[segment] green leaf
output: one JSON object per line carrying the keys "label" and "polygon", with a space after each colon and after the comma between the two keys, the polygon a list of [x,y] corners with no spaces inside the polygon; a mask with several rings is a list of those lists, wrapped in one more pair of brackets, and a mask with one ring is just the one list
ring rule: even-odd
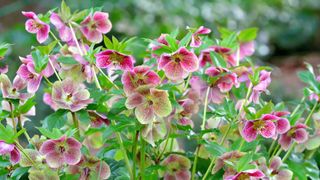
{"label": "green leaf", "polygon": [[48,129],[51,130],[54,128],[59,128],[63,127],[66,121],[66,117],[65,116],[68,112],[69,111],[62,109],[57,110],[57,111],[50,115],[45,118],[43,123],[43,127]]}
{"label": "green leaf", "polygon": [[81,21],[89,14],[89,10],[88,9],[84,9],[86,10],[83,10],[79,12],[74,13],[71,18],[71,20],[76,22],[77,21]]}
{"label": "green leaf", "polygon": [[274,105],[271,101],[269,102],[265,105],[258,111],[256,113],[256,118],[260,118],[263,114],[267,114],[271,113],[274,107]]}
{"label": "green leaf", "polygon": [[124,156],[121,150],[117,150],[114,156],[114,160],[119,161],[125,158],[124,157]]}
{"label": "green leaf", "polygon": [[47,55],[51,53],[51,52],[55,47],[58,41],[54,41],[49,44],[45,46],[40,46],[34,47],[41,52],[41,55]]}
{"label": "green leaf", "polygon": [[171,48],[172,51],[176,51],[178,48],[177,44],[176,39],[169,35],[166,35],[165,38],[168,43],[170,48]]}
{"label": "green leaf", "polygon": [[219,54],[215,52],[211,51],[213,52],[210,52],[210,57],[213,61],[213,62],[217,67],[221,67],[226,68],[227,66],[227,64],[223,57]]}
{"label": "green leaf", "polygon": [[28,172],[29,168],[27,167],[19,167],[13,171],[11,175],[11,178],[16,179],[21,179],[22,176]]}
{"label": "green leaf", "polygon": [[34,101],[34,97],[33,97],[29,99],[23,104],[24,105],[19,106],[18,111],[19,114],[25,114],[37,103]]}
{"label": "green leaf", "polygon": [[220,156],[226,152],[227,152],[227,149],[224,147],[215,142],[212,142],[208,144],[205,144],[205,147],[210,154],[216,157],[219,156]]}
{"label": "green leaf", "polygon": [[238,40],[241,42],[248,42],[254,40],[256,38],[258,30],[258,28],[247,28],[249,29],[245,29],[240,32],[238,36]]}
{"label": "green leaf", "polygon": [[234,32],[226,28],[220,27],[219,26],[218,30],[221,35],[221,36],[222,39],[226,39],[228,37],[233,33],[234,33]]}
{"label": "green leaf", "polygon": [[222,40],[220,44],[221,46],[230,48],[234,49],[237,44],[237,34],[235,33],[233,33],[231,34],[227,37]]}
{"label": "green leaf", "polygon": [[74,65],[75,64],[79,64],[78,61],[77,61],[71,56],[62,56],[58,57],[57,61],[63,64]]}
{"label": "green leaf", "polygon": [[181,40],[179,43],[179,47],[183,47],[187,46],[190,41],[192,36],[192,32],[188,32]]}
{"label": "green leaf", "polygon": [[239,161],[238,161],[236,166],[237,172],[240,172],[248,169],[252,167],[248,166],[251,164],[248,164],[252,161],[253,153],[247,153],[247,154],[240,158]]}
{"label": "green leaf", "polygon": [[170,36],[174,38],[176,38],[178,36],[179,32],[179,28],[176,28],[172,33],[171,31]]}
{"label": "green leaf", "polygon": [[112,36],[112,41],[114,50],[118,50],[119,46],[119,42],[117,38],[114,36]]}
{"label": "green leaf", "polygon": [[68,21],[68,20],[71,16],[71,11],[69,7],[67,5],[64,0],[61,2],[60,15],[61,13],[61,17],[65,23],[66,22]]}
{"label": "green leaf", "polygon": [[1,43],[0,46],[0,58],[4,57],[8,50],[11,44],[3,43]]}
{"label": "green leaf", "polygon": [[302,81],[306,83],[311,86],[311,87],[316,93],[320,93],[320,83],[317,82],[314,75],[313,76],[312,72],[308,71],[300,71],[302,72],[298,72],[298,76],[301,80]]}
{"label": "green leaf", "polygon": [[114,49],[114,47],[112,41],[106,36],[104,36],[104,43],[107,49]]}
{"label": "green leaf", "polygon": [[63,134],[59,129],[55,128],[51,129],[53,130],[51,131],[46,128],[41,127],[37,127],[37,128],[40,132],[41,134],[50,139],[56,139],[60,138]]}
{"label": "green leaf", "polygon": [[11,138],[16,139],[26,131],[26,129],[24,128],[20,130]]}
{"label": "green leaf", "polygon": [[318,148],[320,145],[320,140],[319,136],[315,135],[317,136],[314,136],[308,139],[308,141],[304,144],[306,145],[306,149],[311,150]]}
{"label": "green leaf", "polygon": [[14,142],[14,132],[12,128],[13,127],[8,126],[8,124],[5,128],[0,122],[0,139],[5,141],[6,143],[11,144]]}
{"label": "green leaf", "polygon": [[85,124],[89,124],[90,120],[90,117],[87,111],[85,110],[81,110],[75,113],[77,114],[80,121],[81,122]]}
{"label": "green leaf", "polygon": [[31,52],[31,55],[35,66],[35,70],[38,74],[39,73],[44,69],[45,69],[48,63],[49,59],[48,55],[42,55],[40,51],[37,48],[35,51]]}

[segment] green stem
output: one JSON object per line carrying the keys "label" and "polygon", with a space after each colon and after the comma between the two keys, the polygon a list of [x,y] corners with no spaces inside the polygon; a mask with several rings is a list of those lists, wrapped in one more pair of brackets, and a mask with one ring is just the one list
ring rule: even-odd
{"label": "green stem", "polygon": [[[21,129],[23,129],[22,122],[21,121],[21,117],[19,114],[18,119],[18,123]],[[30,137],[27,132],[28,131],[24,131],[24,134],[28,142],[30,142]]]}
{"label": "green stem", "polygon": [[140,156],[141,154],[140,160],[141,160],[140,164],[141,162],[140,167],[141,167],[140,171],[141,179],[144,180],[145,178],[145,142],[141,136],[141,152]]}
{"label": "green stem", "polygon": [[53,84],[47,77],[43,76],[43,77],[51,87]]}
{"label": "green stem", "polygon": [[97,77],[94,67],[90,68],[92,69],[95,82],[96,86],[99,90],[102,90],[101,86]]}
{"label": "green stem", "polygon": [[114,83],[106,74],[105,74],[101,68],[97,67],[104,77],[117,89],[121,89],[115,84]]}
{"label": "green stem", "polygon": [[133,140],[134,140],[133,143],[132,153],[133,155],[133,170],[132,168],[133,179],[136,179],[136,160],[137,162],[136,156],[137,146],[139,134],[139,131],[136,131],[135,136]]}
{"label": "green stem", "polygon": [[283,164],[290,155],[293,150],[296,143],[297,142],[294,142],[289,149],[283,158],[282,160]]}
{"label": "green stem", "polygon": [[84,54],[79,44],[77,39],[73,28],[71,24],[69,22],[69,28],[70,26],[71,33],[75,42],[81,56],[85,55]]}
{"label": "green stem", "polygon": [[191,179],[194,180],[195,179],[196,167],[198,159],[200,149],[200,145],[198,145],[196,149],[196,154],[194,159],[194,163],[192,164],[194,164],[192,168],[192,174]]}
{"label": "green stem", "polygon": [[[130,163],[129,160],[126,150],[124,146],[123,139],[122,141],[121,134],[119,132],[115,132],[117,141],[118,141],[119,146],[120,144],[120,148],[122,152],[122,153],[124,156],[125,163],[128,171],[129,171],[130,177],[132,180],[133,178],[133,176]],[[116,124],[114,120],[111,121],[112,125],[113,126],[117,125]]]}
{"label": "green stem", "polygon": [[268,151],[268,155],[271,156],[272,151],[274,147],[276,144],[276,140],[273,140],[273,141]]}
{"label": "green stem", "polygon": [[55,68],[50,59],[48,60],[50,65],[54,71],[55,74],[58,80],[61,81],[61,80]]}
{"label": "green stem", "polygon": [[35,163],[31,157],[27,154],[25,153],[24,148],[20,145],[18,141],[15,141],[15,144],[16,146],[27,159],[34,165],[35,165]]}
{"label": "green stem", "polygon": [[13,110],[13,106],[11,102],[9,102],[10,109],[11,113],[10,111],[12,121],[12,125],[15,133],[17,132],[16,127],[16,123],[14,117]]}
{"label": "green stem", "polygon": [[78,119],[77,120],[76,113],[75,112],[71,112],[72,116],[73,123],[76,129],[77,130],[75,135],[78,140],[80,140],[80,131]]}
{"label": "green stem", "polygon": [[204,105],[203,117],[202,121],[201,130],[204,130],[205,129],[206,117],[208,102],[208,98],[210,90],[210,87],[208,87],[206,93]]}
{"label": "green stem", "polygon": [[59,40],[54,34],[54,33],[50,31],[50,35],[56,40],[60,47],[63,47]]}
{"label": "green stem", "polygon": [[170,137],[171,129],[170,127],[168,134],[168,136],[165,142],[164,147],[160,154],[156,160],[158,162],[161,160],[162,156],[164,153],[166,149],[170,138],[168,137]]}

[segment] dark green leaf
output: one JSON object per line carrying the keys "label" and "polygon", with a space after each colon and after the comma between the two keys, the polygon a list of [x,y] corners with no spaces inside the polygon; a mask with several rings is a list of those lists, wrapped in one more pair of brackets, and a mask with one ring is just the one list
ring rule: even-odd
{"label": "dark green leaf", "polygon": [[214,142],[212,142],[208,144],[205,144],[205,148],[207,149],[209,153],[215,157],[216,157],[220,156],[226,152],[227,152],[227,149],[224,147]]}
{"label": "dark green leaf", "polygon": [[50,115],[45,118],[43,123],[43,127],[48,129],[51,130],[54,128],[59,128],[63,127],[66,122],[66,117],[65,117],[68,111],[63,109],[62,109],[57,110],[57,111]]}

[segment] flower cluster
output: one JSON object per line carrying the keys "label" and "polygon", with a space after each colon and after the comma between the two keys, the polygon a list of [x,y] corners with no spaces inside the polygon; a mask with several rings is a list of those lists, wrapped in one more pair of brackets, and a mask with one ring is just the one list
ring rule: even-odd
{"label": "flower cluster", "polygon": [[[28,176],[29,179],[68,179],[74,177],[80,179],[177,179],[205,179],[209,177],[228,180],[257,179],[290,179],[294,177],[315,179],[316,161],[311,159],[319,146],[319,121],[312,115],[319,111],[320,77],[311,66],[306,64],[308,71],[301,72],[299,76],[308,86],[301,101],[291,113],[291,107],[282,102],[276,104],[272,101],[265,98],[270,93],[268,89],[271,82],[271,67],[256,66],[252,59],[255,49],[256,28],[250,28],[235,32],[227,29],[219,29],[222,38],[212,37],[210,28],[202,26],[196,28],[186,27],[187,33],[178,31],[160,35],[157,39],[133,38],[120,40],[111,35],[112,25],[108,13],[94,9],[72,12],[63,0],[60,8],[38,15],[33,12],[21,12],[28,18],[25,24],[26,31],[36,35],[36,39],[41,45],[35,46],[30,53],[20,58],[21,64],[12,82],[4,70],[0,76],[1,100],[1,118],[7,121],[0,125],[0,135],[1,173],[13,179]],[[28,124],[39,114],[46,114],[46,118],[42,119],[36,135],[30,137]],[[52,109],[45,112],[39,110],[42,104],[48,105]],[[143,55],[137,53],[133,48],[139,48],[144,51]],[[43,95],[43,102],[38,102],[39,95]],[[304,151],[308,152],[305,158],[300,158]],[[300,167],[305,174],[296,172]],[[307,170],[302,164],[308,164]]]}

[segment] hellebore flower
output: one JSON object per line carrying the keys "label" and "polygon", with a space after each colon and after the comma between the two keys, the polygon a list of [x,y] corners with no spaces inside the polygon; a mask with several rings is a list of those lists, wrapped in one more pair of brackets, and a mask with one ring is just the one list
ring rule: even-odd
{"label": "hellebore flower", "polygon": [[81,157],[81,152],[80,150],[82,145],[77,140],[73,138],[69,138],[65,136],[62,136],[61,138],[54,140],[48,140],[44,142],[39,150],[41,154],[45,156],[46,162],[51,168],[58,168],[62,166],[65,163],[69,165],[75,165],[80,161]]}
{"label": "hellebore flower", "polygon": [[247,170],[240,172],[235,175],[226,177],[225,180],[250,180],[259,179],[265,177],[264,173],[261,171],[257,169],[249,169],[251,170]]}
{"label": "hellebore flower", "polygon": [[35,66],[32,58],[29,54],[26,58],[20,57],[20,59],[22,62],[23,63],[19,68],[17,72],[17,76],[18,74],[23,80],[27,82],[27,91],[30,93],[35,93],[38,89],[39,87],[43,76],[50,77],[54,72],[52,66],[48,65],[46,67],[42,72],[38,73],[35,70]]}
{"label": "hellebore flower", "polygon": [[20,153],[14,144],[8,144],[1,140],[0,141],[0,155],[8,155],[6,154],[10,155],[10,161],[12,164],[16,164],[20,161],[21,157]]}
{"label": "hellebore flower", "polygon": [[160,58],[158,68],[164,70],[165,74],[168,78],[168,79],[176,81],[182,80],[187,77],[189,73],[196,71],[198,68],[198,59],[196,55],[192,52],[188,50],[184,47],[182,47],[172,54],[162,54]]}
{"label": "hellebore flower", "polygon": [[83,84],[79,84],[70,79],[66,79],[64,80],[55,82],[52,87],[52,100],[58,107],[59,108],[63,109],[67,109],[73,112],[79,111],[80,110],[84,108],[94,100],[90,99],[90,94],[88,90],[86,90],[84,85]]}
{"label": "hellebore flower", "polygon": [[103,38],[102,34],[108,33],[111,30],[112,26],[112,25],[109,19],[109,15],[108,13],[100,12],[95,12],[93,15],[91,14],[84,19],[81,23],[81,27],[80,29],[83,34],[87,39],[88,40],[93,43],[97,43],[101,42]]}
{"label": "hellebore flower", "polygon": [[169,99],[167,91],[164,90],[150,89],[150,92],[146,94],[134,93],[130,95],[127,99],[125,104],[128,109],[135,109],[135,114],[137,118],[141,124],[147,124],[152,123],[154,119],[156,116],[160,117],[164,117],[169,115],[172,111],[172,107]]}
{"label": "hellebore flower", "polygon": [[240,61],[246,57],[248,57],[252,55],[253,55],[253,54],[255,50],[254,42],[252,41],[248,42],[246,42],[240,43],[239,47],[236,51],[235,53],[231,54],[230,58],[229,59],[230,63],[232,60],[232,64],[236,64],[235,65],[239,64],[239,60]]}
{"label": "hellebore flower", "polygon": [[153,146],[155,146],[155,142],[156,142],[164,138],[167,132],[167,130],[164,122],[162,119],[156,118],[153,122],[145,125],[144,126],[141,131],[141,134],[144,139],[150,144]]}
{"label": "hellebore flower", "polygon": [[281,135],[278,142],[282,146],[280,147],[286,151],[288,149],[294,140],[297,144],[304,143],[308,138],[308,133],[306,130],[307,126],[303,124],[300,123],[292,127],[291,128],[291,129],[284,134]]}
{"label": "hellebore flower", "polygon": [[121,53],[114,50],[109,50],[109,49],[96,54],[95,55],[96,59],[96,63],[98,67],[103,68],[108,68],[112,66],[114,67],[118,67],[123,70],[129,70],[133,68],[133,65],[135,61],[133,57],[130,55],[126,55]]}
{"label": "hellebore flower", "polygon": [[142,89],[156,87],[160,82],[160,78],[157,73],[156,73],[149,68],[151,67],[145,66],[136,66],[138,67],[134,67],[134,69],[124,72],[122,76],[121,80],[123,84],[125,93],[127,94],[131,94],[135,92],[135,90],[139,91],[139,89]]}
{"label": "hellebore flower", "polygon": [[276,121],[275,122],[277,131],[275,132],[278,134],[283,134],[287,132],[290,128],[290,124],[287,118],[282,117],[285,116],[286,116],[291,113],[290,112],[285,111],[281,111],[277,112],[273,112],[272,115],[274,115],[280,118]]}
{"label": "hellebore flower", "polygon": [[104,115],[96,112],[94,111],[88,111],[90,118],[92,128],[93,127],[99,127],[103,125],[104,124],[108,126],[110,124],[110,120]]}
{"label": "hellebore flower", "polygon": [[[230,151],[232,152],[227,152],[220,156],[216,161],[215,165],[212,170],[212,173],[216,173],[217,172],[222,168],[223,168],[226,163],[226,161],[231,162],[237,161],[239,159],[244,155],[244,153],[237,151]],[[232,170],[228,169],[230,170],[226,170],[226,172],[230,172]]]}
{"label": "hellebore flower", "polygon": [[267,138],[271,138],[275,136],[276,132],[276,124],[273,122],[276,121],[280,118],[278,117],[273,115],[265,114],[267,115],[263,115],[260,119],[254,120],[246,121],[241,133],[243,138],[248,142],[250,142],[256,139],[257,135],[260,134],[264,137]]}
{"label": "hellebore flower", "polygon": [[72,39],[72,33],[70,28],[64,23],[59,15],[53,12],[52,13],[50,17],[50,22],[55,26],[59,33],[59,35],[62,41],[67,42],[71,41]]}
{"label": "hellebore flower", "polygon": [[261,93],[264,92],[268,92],[267,88],[270,84],[271,83],[271,79],[270,74],[271,76],[271,72],[270,72],[263,70],[260,72],[259,83],[253,87],[252,93],[249,99],[250,103],[252,101],[257,104],[258,102],[259,104],[259,98]]}
{"label": "hellebore flower", "polygon": [[72,165],[68,167],[68,172],[72,174],[80,174],[80,176],[79,180],[87,180],[96,179],[98,175],[100,175],[98,179],[107,179],[109,178],[111,174],[109,165],[105,162],[97,159],[93,157],[90,157],[82,156],[81,160],[75,165]]}
{"label": "hellebore flower", "polygon": [[200,26],[192,35],[191,44],[190,42],[190,47],[197,47],[201,46],[202,42],[202,41],[199,35],[209,34],[211,31],[210,29],[203,27],[205,26]]}
{"label": "hellebore flower", "polygon": [[[234,73],[230,73],[230,71],[228,69],[216,67],[211,67],[207,69],[205,73],[211,77],[215,78],[215,81],[212,84],[211,82],[211,86],[217,86],[221,92],[225,93],[231,90],[233,86],[238,87],[239,87],[239,83],[237,79],[237,75]],[[217,76],[218,78],[217,80],[216,78]],[[225,75],[223,74],[226,73]]]}
{"label": "hellebore flower", "polygon": [[16,99],[24,100],[31,96],[31,94],[25,93],[20,93],[19,91],[23,90],[26,86],[26,81],[25,81],[21,78],[18,76],[15,77],[12,85],[7,75],[5,74],[1,74],[0,77],[0,85],[2,93],[3,98]]}
{"label": "hellebore flower", "polygon": [[201,51],[199,58],[201,68],[202,67],[203,67],[208,63],[212,65],[213,64],[213,60],[211,58],[210,54],[211,52],[215,52],[222,56],[230,66],[236,66],[237,64],[231,55],[232,51],[232,49],[226,47],[218,46],[212,46],[208,48]]}
{"label": "hellebore flower", "polygon": [[166,170],[164,173],[164,180],[173,180],[171,179],[180,180],[186,180],[190,179],[191,175],[190,171],[189,170],[191,166],[190,160],[187,158],[183,156],[175,154],[171,154],[171,155],[164,159],[160,164],[166,168]]}
{"label": "hellebore flower", "polygon": [[164,45],[168,46],[168,41],[167,43],[166,36],[169,34],[162,34],[157,38],[156,42],[157,41],[159,44],[151,44],[152,45],[150,45],[153,51],[154,51],[161,48],[162,46],[160,45],[158,45],[161,44]]}
{"label": "hellebore flower", "polygon": [[177,119],[178,124],[183,125],[181,126],[186,126],[190,125],[193,128],[194,125],[192,120],[190,119],[192,115],[197,113],[199,108],[197,103],[193,100],[188,98],[188,99],[179,100],[178,103],[180,104],[181,108],[182,109],[178,109],[176,114],[178,121]]}
{"label": "hellebore flower", "polygon": [[280,157],[276,156],[274,157],[272,157],[269,161],[269,165],[267,165],[266,160],[264,157],[258,159],[257,164],[259,167],[259,169],[263,171],[263,172],[266,176],[261,179],[266,180],[291,180],[292,178],[293,172],[288,169],[283,169],[281,168],[282,164],[282,161]]}
{"label": "hellebore flower", "polygon": [[28,18],[28,19],[25,24],[25,26],[26,30],[30,33],[37,34],[37,40],[39,43],[43,43],[48,37],[50,30],[50,26],[39,19],[37,15],[33,12],[26,12],[22,11],[22,14]]}

